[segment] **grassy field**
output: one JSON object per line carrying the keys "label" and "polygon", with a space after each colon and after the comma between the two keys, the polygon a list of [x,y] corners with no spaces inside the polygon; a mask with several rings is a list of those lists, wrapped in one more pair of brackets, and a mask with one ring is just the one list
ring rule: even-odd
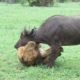
{"label": "grassy field", "polygon": [[[60,57],[56,60],[56,64],[55,67],[51,68],[51,69],[46,67],[46,66],[41,65],[34,67],[25,67],[19,62],[17,56],[15,48],[14,50],[14,45],[19,38],[20,33],[25,25],[26,27],[27,25],[27,29],[32,29],[35,25],[35,27],[39,27],[42,22],[47,18],[50,16],[55,15],[80,15],[80,3],[75,3],[55,4],[55,7],[36,7],[24,7],[19,4],[6,4],[0,3],[0,80],[80,80],[80,45],[74,46],[68,46],[64,47],[64,52],[63,52],[61,57]],[[33,27],[30,27],[31,26]]]}

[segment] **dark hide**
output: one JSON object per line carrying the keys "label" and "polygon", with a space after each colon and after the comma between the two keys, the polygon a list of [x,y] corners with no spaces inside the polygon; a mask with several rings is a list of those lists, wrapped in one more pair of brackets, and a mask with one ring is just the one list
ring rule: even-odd
{"label": "dark hide", "polygon": [[21,46],[26,44],[27,42],[31,40],[36,42],[37,43],[45,43],[51,46],[52,50],[52,52],[50,56],[49,55],[49,59],[48,66],[51,67],[54,65],[54,62],[58,56],[59,55],[62,53],[57,51],[59,50],[60,51],[59,49],[63,47],[60,46],[65,45],[75,45],[80,44],[80,16],[53,16],[49,18],[37,29],[35,29],[30,32],[26,31],[23,31],[21,35],[22,36],[18,42],[16,43],[15,48],[17,48]]}

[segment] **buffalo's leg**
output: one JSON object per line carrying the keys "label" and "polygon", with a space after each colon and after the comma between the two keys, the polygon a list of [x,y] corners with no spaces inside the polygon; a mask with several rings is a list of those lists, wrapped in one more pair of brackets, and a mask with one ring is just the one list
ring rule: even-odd
{"label": "buffalo's leg", "polygon": [[49,57],[48,63],[48,67],[50,67],[54,66],[54,65],[56,58],[60,56],[62,51],[63,51],[63,48],[60,46],[55,44],[52,48],[52,51]]}
{"label": "buffalo's leg", "polygon": [[61,52],[63,52],[63,48],[61,47],[60,46],[57,52],[59,55],[57,56],[61,56]]}

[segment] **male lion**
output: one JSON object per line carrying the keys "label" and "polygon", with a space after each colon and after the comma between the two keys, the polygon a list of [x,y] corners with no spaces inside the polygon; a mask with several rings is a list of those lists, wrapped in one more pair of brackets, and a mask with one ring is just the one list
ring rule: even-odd
{"label": "male lion", "polygon": [[21,63],[28,66],[38,64],[42,64],[40,63],[45,64],[48,62],[48,57],[51,52],[51,48],[50,48],[46,50],[45,50],[39,47],[41,46],[37,45],[34,41],[29,41],[26,45],[18,48],[18,54],[17,52],[20,62],[21,60]]}

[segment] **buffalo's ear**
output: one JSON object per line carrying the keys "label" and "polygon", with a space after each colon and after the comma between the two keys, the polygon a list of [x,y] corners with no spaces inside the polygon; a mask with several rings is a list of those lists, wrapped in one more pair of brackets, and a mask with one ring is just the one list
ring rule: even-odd
{"label": "buffalo's ear", "polygon": [[24,35],[29,35],[29,31],[25,29],[24,28],[24,33],[23,31]]}
{"label": "buffalo's ear", "polygon": [[21,37],[26,36],[28,36],[30,32],[26,30],[26,28],[24,28],[24,29],[21,33]]}
{"label": "buffalo's ear", "polygon": [[33,35],[33,34],[36,29],[37,28],[33,28],[29,34],[29,35]]}
{"label": "buffalo's ear", "polygon": [[30,33],[30,35],[32,35],[34,31],[34,29],[32,29]]}

